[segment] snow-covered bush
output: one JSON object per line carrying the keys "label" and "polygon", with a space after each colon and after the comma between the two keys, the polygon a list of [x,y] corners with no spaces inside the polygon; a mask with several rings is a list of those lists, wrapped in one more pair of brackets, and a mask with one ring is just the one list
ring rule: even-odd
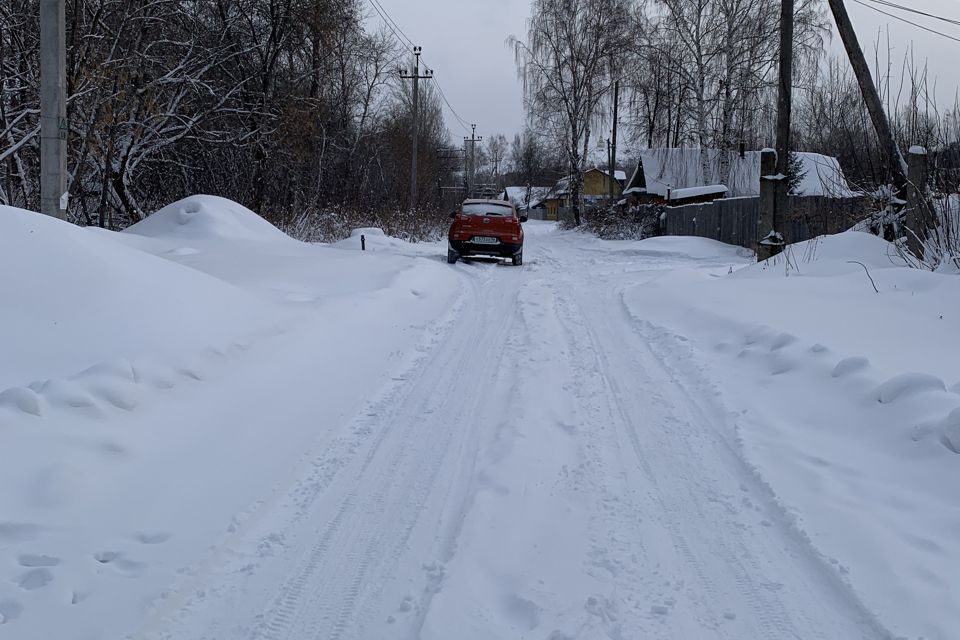
{"label": "snow-covered bush", "polygon": [[[907,237],[902,237],[897,246],[899,255],[909,266],[929,270],[952,273],[960,273],[960,194],[947,194],[943,195],[928,195],[929,203],[923,215],[919,216],[922,225],[926,230],[922,239],[923,257],[916,256],[907,249]],[[903,234],[912,234],[912,230],[904,229]]]}
{"label": "snow-covered bush", "polygon": [[382,229],[389,236],[413,242],[435,240],[443,237],[449,225],[449,217],[442,212],[422,210],[411,211],[405,210],[397,210],[386,212],[378,212],[335,206],[317,210],[302,210],[285,212],[272,218],[273,223],[290,236],[300,240],[311,242],[333,242],[349,237],[352,230],[365,227],[374,227]]}
{"label": "snow-covered bush", "polygon": [[612,240],[642,239],[659,235],[660,217],[665,208],[658,205],[639,205],[631,206],[621,205],[612,207],[597,207],[586,212],[584,216],[586,228],[600,238]]}

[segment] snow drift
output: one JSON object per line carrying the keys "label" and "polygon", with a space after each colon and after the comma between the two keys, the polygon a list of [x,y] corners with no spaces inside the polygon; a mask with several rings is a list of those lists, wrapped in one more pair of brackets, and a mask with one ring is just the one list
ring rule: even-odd
{"label": "snow drift", "polygon": [[219,198],[193,197],[166,208],[123,233],[81,228],[31,212],[0,206],[0,266],[7,275],[0,283],[0,596],[0,637],[27,640],[51,638],[123,638],[138,634],[149,612],[198,596],[189,586],[245,533],[254,514],[290,476],[306,449],[332,450],[343,437],[341,416],[352,416],[375,389],[418,354],[425,328],[448,312],[457,297],[456,278],[441,263],[397,254],[365,254],[293,241],[247,209]]}
{"label": "snow drift", "polygon": [[0,343],[0,390],[48,378],[70,376],[103,361],[192,351],[223,342],[224,335],[233,335],[266,320],[264,311],[250,295],[235,286],[177,264],[119,244],[100,232],[82,228],[36,213],[0,206],[0,268],[7,276],[0,280],[0,298],[3,302],[2,330],[4,338]]}
{"label": "snow drift", "polygon": [[294,241],[258,215],[237,203],[215,196],[197,195],[188,197],[165,207],[128,228],[125,232],[150,237],[176,237],[205,240]]}
{"label": "snow drift", "polygon": [[711,276],[686,270],[672,272],[651,285],[630,291],[624,300],[635,320],[660,327],[661,341],[654,348],[691,376],[723,381],[719,384],[747,459],[828,564],[833,566],[895,635],[948,639],[960,625],[959,557],[951,551],[960,522],[956,507],[957,439],[960,410],[960,362],[952,354],[960,353],[960,278],[899,267],[891,245],[869,234],[850,232],[794,245],[774,260]]}

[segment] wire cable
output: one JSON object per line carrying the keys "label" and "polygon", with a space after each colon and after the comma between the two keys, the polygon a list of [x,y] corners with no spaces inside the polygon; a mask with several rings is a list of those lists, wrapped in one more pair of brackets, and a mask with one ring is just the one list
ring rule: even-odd
{"label": "wire cable", "polygon": [[910,7],[905,6],[891,1],[892,0],[867,0],[870,2],[888,7],[942,21],[951,24],[960,26],[960,20],[946,17]]}
{"label": "wire cable", "polygon": [[916,22],[911,21],[892,13],[883,10],[871,4],[867,4],[867,2],[873,2],[877,0],[854,0],[856,3],[880,13],[887,16],[929,32],[960,43],[960,38],[936,30]]}
{"label": "wire cable", "polygon": [[413,41],[410,39],[378,0],[369,0],[371,4],[377,11],[392,30],[394,30],[394,35],[401,39],[401,44],[405,44],[406,46],[413,47],[414,45]]}
{"label": "wire cable", "polygon": [[[387,11],[378,0],[369,0],[370,4],[392,33],[399,44],[404,47],[415,47],[413,41],[405,34],[400,26],[393,19]],[[470,128],[468,122],[463,118],[459,114],[453,107],[447,97],[441,85],[434,76],[432,79],[445,105],[456,121],[465,131],[469,132]],[[427,63],[426,59],[421,54],[421,60],[427,69],[432,68]]]}

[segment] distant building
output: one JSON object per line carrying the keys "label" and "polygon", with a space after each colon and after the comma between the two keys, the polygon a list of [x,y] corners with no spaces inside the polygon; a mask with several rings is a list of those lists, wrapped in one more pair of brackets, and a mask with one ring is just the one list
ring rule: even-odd
{"label": "distant building", "polygon": [[[641,202],[681,202],[685,204],[706,201],[720,197],[757,197],[760,192],[760,151],[745,152],[742,156],[737,151],[706,150],[706,163],[701,149],[691,148],[645,149],[639,152],[640,161],[626,185],[625,194],[630,199]],[[796,152],[802,163],[805,173],[796,190],[797,195],[812,195],[844,198],[858,195],[848,185],[836,158],[808,152]]]}
{"label": "distant building", "polygon": [[[602,200],[609,197],[611,182],[609,172],[596,168],[591,168],[584,172],[581,194],[585,203],[588,204]],[[543,197],[542,202],[546,210],[546,220],[558,220],[562,209],[571,207],[569,186],[570,176],[562,179]],[[627,178],[624,171],[615,171],[612,185],[614,198],[619,200],[623,191],[623,181]]]}

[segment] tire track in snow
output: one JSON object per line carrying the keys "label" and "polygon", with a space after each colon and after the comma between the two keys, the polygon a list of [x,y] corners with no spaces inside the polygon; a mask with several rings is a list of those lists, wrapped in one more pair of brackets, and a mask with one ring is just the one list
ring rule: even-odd
{"label": "tire track in snow", "polygon": [[[600,388],[588,392],[590,397],[604,398],[607,402],[599,411],[612,424],[616,432],[627,436],[633,451],[634,459],[643,473],[647,486],[651,489],[648,494],[655,504],[656,515],[669,515],[668,519],[660,517],[659,522],[667,527],[672,545],[694,571],[706,595],[698,593],[698,610],[718,619],[721,612],[716,612],[713,605],[721,599],[719,591],[703,569],[702,564],[692,550],[681,530],[680,522],[689,521],[689,517],[677,513],[676,504],[669,504],[664,498],[665,490],[661,485],[635,430],[631,428],[631,421],[621,402],[622,395],[615,380],[609,374],[611,368],[593,329],[585,318],[582,308],[557,289],[556,293],[567,312],[563,315],[573,327],[569,332],[571,336],[582,336],[585,345],[575,349],[585,365],[582,369],[596,372]],[[646,555],[648,563],[656,559]],[[701,519],[705,519],[702,512],[697,514]],[[643,511],[638,504],[636,510]]]}
{"label": "tire track in snow", "polygon": [[[652,357],[653,363],[675,382],[673,389],[686,400],[685,404],[710,429],[706,432],[726,460],[748,478],[756,488],[757,500],[762,502],[767,512],[775,514],[779,531],[785,539],[784,544],[796,558],[807,560],[806,565],[825,589],[815,594],[823,600],[844,605],[851,613],[851,617],[865,638],[892,638],[892,635],[860,601],[853,592],[810,544],[804,533],[797,528],[790,514],[784,511],[769,487],[746,462],[734,444],[707,417],[703,402],[713,403],[708,394],[694,395],[689,385],[694,384],[703,390],[711,385],[702,379],[702,371],[690,366],[695,357],[685,340],[666,329],[635,317],[627,305],[621,292],[619,296],[622,315],[631,326],[634,334],[641,338],[646,352]],[[758,575],[762,570],[755,554],[751,552],[743,538],[737,537],[738,554],[749,566],[737,575],[738,586],[755,593],[757,584],[748,577]],[[823,620],[808,609],[797,612],[809,627],[815,629],[822,626]],[[816,636],[829,639],[837,636],[828,631]],[[684,365],[670,365],[672,359],[679,359]],[[671,348],[667,350],[661,346],[668,342]]]}
{"label": "tire track in snow", "polygon": [[[463,319],[393,393],[392,398],[373,420],[378,435],[361,464],[345,469],[313,507],[319,515],[305,518],[297,525],[300,529],[319,522],[327,504],[340,502],[334,516],[327,520],[318,541],[307,552],[295,575],[281,590],[280,599],[250,636],[275,640],[324,637],[333,640],[363,637],[368,618],[378,611],[384,583],[388,582],[432,493],[450,490],[450,486],[464,486],[448,475],[459,472],[448,464],[442,481],[440,475],[447,458],[460,459],[471,438],[468,417],[483,399],[478,390],[466,403],[459,395],[471,387],[474,376],[494,376],[514,319],[467,306],[459,315]],[[491,336],[487,348],[477,352],[477,335]],[[492,269],[482,270],[475,292],[492,276]],[[353,487],[346,495],[336,496],[337,488],[346,485]],[[470,365],[475,359],[487,363],[478,370]]]}
{"label": "tire track in snow", "polygon": [[[717,444],[714,427],[696,398],[685,388],[677,395],[678,374],[641,357],[645,347],[657,337],[635,333],[634,325],[617,311],[621,301],[602,286],[598,282],[586,292],[571,281],[558,283],[556,295],[563,299],[574,334],[583,333],[589,347],[579,350],[595,363],[584,368],[599,371],[603,387],[593,394],[607,398],[610,416],[628,443],[640,471],[653,489],[649,494],[673,545],[697,580],[696,589],[686,591],[697,600],[697,609],[707,613],[705,624],[720,617],[715,605],[734,596],[747,604],[751,615],[715,632],[724,637],[738,637],[737,629],[749,622],[758,637],[784,638],[837,637],[836,631],[818,615],[810,616],[809,601],[798,607],[792,602],[790,608],[779,595],[783,585],[762,578],[765,570],[737,527],[726,526],[715,531],[715,509],[703,509],[716,491],[707,484],[715,473],[741,475],[736,463],[726,472],[716,462],[732,462],[725,453],[726,441]],[[835,612],[848,608],[850,625],[856,634],[843,637],[887,637],[850,598],[841,598]],[[788,566],[797,562],[787,546],[775,549]],[[789,574],[802,582],[808,579],[809,565]],[[630,379],[635,392],[629,396],[623,391],[619,378]],[[651,419],[660,421],[670,432],[651,431]],[[708,463],[702,456],[703,452],[722,454]],[[641,443],[638,426],[649,436]],[[662,478],[673,478],[670,488],[663,485]],[[653,402],[643,409],[641,397]],[[679,403],[670,399],[667,393],[677,396]],[[712,570],[708,571],[703,560],[709,561]],[[814,575],[818,587],[823,577]],[[630,378],[616,375],[629,371]],[[651,391],[661,385],[663,392]],[[680,489],[682,495],[670,495]]]}

